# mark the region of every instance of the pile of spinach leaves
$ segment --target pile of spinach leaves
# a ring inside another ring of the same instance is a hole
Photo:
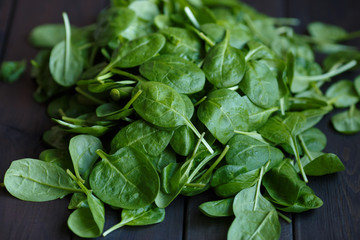
[[[345,133],[360,132],[360,113],[355,106],[360,98],[360,77],[354,81],[344,80],[334,83],[325,93],[319,88],[333,77],[358,66],[359,51],[340,42],[360,35],[331,25],[316,22],[309,25],[310,36],[297,35],[291,27],[294,19],[276,19],[266,16],[235,0],[220,1],[154,0],[145,1],[113,0],[111,6],[100,13],[95,25],[79,28],[71,25],[67,14],[63,13],[64,25],[49,24],[36,27],[30,34],[30,43],[41,49],[32,62],[33,74],[39,87],[34,94],[35,101],[48,103],[48,113],[57,125],[44,133],[43,140],[51,147],[41,153],[38,159],[22,159],[13,161],[5,175],[4,184],[9,193],[22,200],[40,202],[71,196],[68,208],[73,210],[68,219],[68,227],[79,237],[92,238],[107,234],[125,225],[133,226],[154,224],[163,221],[166,207],[179,195],[193,196],[212,188],[221,199],[201,204],[199,208],[205,214],[212,217],[236,216],[228,231],[228,239],[278,239],[280,235],[279,215],[286,218],[282,212],[297,213],[321,207],[323,202],[307,184],[309,176],[319,176],[344,170],[344,165],[335,154],[322,152],[326,145],[326,137],[315,125],[334,108],[350,107],[349,111],[333,116],[332,121],[336,130]],[[121,211],[121,222],[104,231],[105,216],[104,203]],[[327,54],[323,68],[315,61],[314,50]]]

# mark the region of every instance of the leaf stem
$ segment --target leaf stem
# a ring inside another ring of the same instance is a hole
[[[298,149],[295,138],[293,137],[290,138],[290,142],[293,152],[294,150],[295,156],[295,158],[299,168],[304,181],[306,182],[304,183],[308,183],[308,180],[304,170],[302,164],[300,160],[300,157]]]
[[[106,159],[107,161],[107,155],[102,149],[98,149],[95,151],[98,156],[102,159]]]
[[[199,100],[199,101],[192,105],[195,107],[199,105],[207,99],[207,96],[204,96],[204,97]]]
[[[121,111],[129,109],[129,108],[134,101],[139,97],[142,92],[142,90],[139,90],[129,101],[121,110]]]
[[[264,45],[262,45],[248,52],[246,56],[245,57],[245,61],[248,62],[253,55],[254,55],[262,49],[264,48]]]
[[[109,72],[108,73],[101,75],[96,78],[98,81],[102,81],[103,80],[108,79],[114,75],[113,73]]]
[[[76,92],[77,92],[83,96],[97,104],[102,105],[100,104],[105,104],[106,102],[99,99],[86,92],[79,87],[77,87],[75,88]]]
[[[64,60],[65,65],[64,72],[66,72],[69,66],[68,65],[69,61],[70,63],[71,40],[71,29],[69,20],[68,16],[66,12],[63,12],[62,15],[64,23],[65,29],[65,62]]]
[[[279,216],[285,220],[286,222],[291,223],[292,221],[290,218],[278,211],[277,212],[278,216]]]
[[[202,180],[206,179],[207,176],[212,173],[216,166],[220,163],[223,158],[224,160],[224,158],[230,147],[231,146],[227,145],[226,146],[222,152],[219,156],[206,172],[201,176],[199,180],[195,181],[201,184]]]
[[[122,76],[129,77],[129,78],[134,80],[138,82],[142,82],[145,80],[142,77],[138,76],[135,75],[125,71],[123,71],[119,69],[111,69],[111,72]]]
[[[184,9],[185,13],[186,14],[188,18],[194,26],[198,29],[200,29],[200,25],[196,18],[191,10],[187,5]]]
[[[187,126],[189,126],[189,127],[195,134],[199,139],[201,135],[200,134],[196,128],[195,127],[190,120],[186,119]],[[204,138],[202,138],[202,142],[211,154],[215,153],[214,152],[214,151],[208,143]]]
[[[199,37],[200,38],[202,39],[211,47],[215,46],[215,43],[207,36],[202,32],[200,31],[196,28],[190,25],[187,25],[188,29],[189,28],[196,33]]]
[[[190,159],[194,159],[196,154],[198,150],[202,140],[205,134],[205,132],[203,132],[200,136],[198,142],[197,140],[197,144],[196,144],[192,154],[190,158]]]
[[[281,113],[284,117],[285,115],[285,100],[283,96],[281,99],[280,97],[280,107]]]
[[[257,207],[258,203],[258,197],[260,194],[260,189],[261,183],[265,169],[264,165],[263,167],[262,165],[260,172],[259,180],[258,181],[256,191],[254,202],[253,212],[254,211],[255,211]]]
[[[320,75],[308,76],[295,76],[297,80],[304,81],[320,81],[325,79],[330,78],[346,71],[354,67],[357,63],[357,61],[356,60],[352,60],[346,64],[339,67],[338,68],[328,72]]]
[[[300,141],[302,147],[305,153],[308,157],[311,162],[313,160],[313,158],[305,143],[305,142],[301,134],[299,134],[298,137]]]
[[[234,130],[234,133],[245,135],[251,137],[264,143],[269,144],[260,134],[255,131],[250,132],[246,132],[238,130]]]
[[[112,61],[114,62],[111,62],[106,66],[105,67],[97,76],[97,77],[107,73],[111,70],[116,63],[116,61]]]
[[[186,183],[185,186],[190,187],[194,187],[203,188],[207,185],[206,184],[198,183]]]
[[[107,235],[115,230],[116,230],[126,225],[126,223],[127,223],[130,221],[123,222],[122,220],[121,222],[113,226],[107,230],[102,234],[104,238],[105,237],[107,236]],[[129,220],[131,221],[133,219]]]
[[[84,193],[88,196],[90,193],[91,195],[91,191],[85,187],[81,181],[68,169],[66,171],[69,176],[75,181]]]

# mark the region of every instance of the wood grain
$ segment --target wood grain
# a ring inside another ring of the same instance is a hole
[[[0,63],[2,59],[5,51],[4,46],[5,48],[6,36],[8,35],[11,25],[12,17],[15,7],[15,0],[4,0],[0,1]]]

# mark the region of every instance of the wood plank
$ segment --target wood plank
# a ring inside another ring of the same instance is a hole
[[[197,196],[188,198],[186,199],[186,218],[185,222],[186,226],[184,235],[186,240],[215,240],[226,239],[228,229],[233,220],[233,217],[219,218],[210,218],[204,215],[198,210],[198,206],[202,203],[208,201],[221,199],[211,192],[207,192]],[[257,0],[246,0],[243,1],[261,12],[274,17],[286,17],[286,1],[282,0],[275,1]],[[288,240],[292,239],[293,233],[293,225],[287,223],[281,219],[282,230],[280,240]]]
[[[12,160],[27,157],[37,158],[39,153],[44,147],[41,141],[41,135],[50,125],[50,120],[46,114],[46,106],[35,102],[32,97],[35,86],[34,82],[30,79],[30,67],[24,76],[17,82],[13,84],[0,83],[0,109],[1,113],[0,122],[0,175],[2,179]],[[66,225],[66,220],[70,212],[66,209],[69,199],[58,200],[44,203],[34,203],[21,201],[11,197],[3,187],[0,192],[0,239],[71,239],[71,234]],[[27,42],[27,36],[30,30],[37,25],[50,22],[62,22],[61,11],[67,11],[73,24],[82,25],[93,22],[97,14],[107,1],[89,1],[85,0],[73,1],[68,0],[62,1],[51,0],[46,1],[38,0],[29,1],[25,0],[18,0],[11,31],[7,42],[5,60],[19,60],[24,58],[28,60],[34,57],[36,51]],[[1,20],[6,15],[2,15],[5,8],[1,8],[0,16]],[[6,4],[10,2],[5,0]]]
[[[358,159],[360,155],[359,149],[360,145],[360,135],[345,136],[335,132],[330,124],[330,116],[326,116],[318,126],[325,133],[328,138],[328,144],[325,151],[337,154],[343,162],[346,168],[344,172],[316,178],[310,178],[310,185],[318,196],[324,201],[324,205],[319,209],[300,214],[295,215],[294,224],[294,239],[298,240],[317,239],[360,239],[360,178],[359,174],[360,170],[360,165]],[[357,21],[360,2],[352,0],[334,1],[336,0],[301,1],[289,0],[288,11],[289,17],[298,17],[301,21],[301,25],[296,29],[301,32],[306,32],[306,25],[313,21],[322,21],[331,24],[335,24],[345,28],[349,31],[355,31],[360,29],[360,22]],[[360,41],[356,39],[353,43],[360,48]],[[357,74],[347,74],[349,79],[353,79]]]
[[[4,45],[6,40],[5,35],[7,34],[8,30],[10,27],[11,17],[14,10],[15,4],[14,6],[15,1],[13,0],[2,0],[4,1],[0,1],[0,63],[4,54]]]

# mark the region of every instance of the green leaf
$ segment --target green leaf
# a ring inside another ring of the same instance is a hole
[[[129,27],[135,20],[136,16],[135,12],[130,9],[123,7],[112,7],[100,13],[97,22],[96,28],[94,32],[94,38],[96,42],[99,46],[105,46],[111,41],[119,37],[123,31]]]
[[[163,47],[165,43],[165,38],[161,34],[155,33],[156,34],[151,34],[125,43],[120,46],[114,54],[109,65],[121,68],[128,68],[138,66],[144,63],[156,55]]]
[[[308,30],[311,36],[318,40],[328,42],[336,42],[340,40],[341,40],[347,36],[347,32],[342,28],[334,25],[327,24],[320,22],[313,22],[308,25]]]
[[[201,212],[207,216],[212,217],[225,217],[234,215],[232,207],[234,199],[232,198],[226,198],[228,199],[224,199],[215,201],[211,201],[203,203],[199,205],[199,209]]]
[[[80,181],[85,182],[87,179],[94,164],[98,158],[98,156],[95,151],[103,148],[100,140],[96,137],[89,135],[78,135],[70,139],[69,150],[73,164],[76,176]]]
[[[303,164],[306,174],[310,176],[321,176],[334,173],[345,170],[345,168],[343,164],[337,155],[330,153],[314,152],[310,152],[311,156],[305,155],[301,160]]]
[[[270,200],[275,203],[279,205],[278,209],[288,212],[302,212],[307,210],[321,207],[323,204],[322,200],[316,196],[311,188],[307,186],[305,182],[301,181],[296,172],[293,166],[286,160],[276,167],[271,170],[265,175],[263,180],[263,184],[271,198]]]
[[[175,130],[170,142],[171,147],[173,148],[176,153],[183,156],[187,156],[194,150],[196,142],[194,134],[191,129],[187,126],[181,126]]]
[[[207,54],[204,60],[203,70],[205,73],[208,81],[212,83],[216,88],[224,88],[233,86],[239,83],[242,79],[245,73],[245,58],[241,50],[235,48],[229,45],[229,34],[228,32],[225,38],[222,42],[215,45]]]
[[[87,197],[88,207],[81,207],[75,210],[69,217],[67,223],[70,230],[80,237],[87,238],[92,238],[99,237],[103,231],[104,226],[105,222],[105,211],[103,203],[97,198],[93,194],[89,194]]]
[[[57,165],[65,170],[69,169],[73,169],[73,167],[70,155],[67,149],[49,149],[42,151],[39,156],[39,159],[44,161],[47,162],[52,163]]]
[[[229,229],[227,237],[228,240],[245,239],[260,239],[275,240],[279,239],[280,235],[280,224],[278,218],[277,211],[273,210],[269,212],[257,211],[243,211],[241,215],[235,218]],[[251,219],[251,221],[248,220]]]
[[[159,156],[165,149],[168,145],[173,135],[173,131],[167,131],[156,128],[152,126],[141,120],[138,120],[128,125],[120,130],[111,141],[111,152],[115,152],[119,149],[123,147],[131,147],[139,151],[151,156]]]
[[[161,208],[158,208],[153,205],[149,205],[147,206],[142,208],[131,210],[127,209],[123,209],[121,214],[121,218],[122,218],[121,222],[115,225],[106,231],[105,231],[103,235],[106,236],[113,231],[121,227],[126,225],[133,226],[141,226],[154,224],[159,223],[163,221],[165,217],[165,209]]]
[[[166,39],[166,43],[164,47],[161,51],[161,54],[170,54],[178,56],[191,61],[197,61],[201,58],[202,54],[202,45],[199,38],[191,31],[183,28],[175,27],[169,27],[160,30],[160,33],[164,35]]]
[[[236,135],[228,142],[230,148],[226,156],[226,160],[229,165],[235,165],[244,166],[249,171],[260,168],[262,166],[268,161],[271,160],[270,164],[269,169],[276,165],[283,159],[284,155],[280,150],[265,143],[255,139],[249,136],[243,135]]]
[[[39,202],[48,201],[60,198],[62,198],[68,194],[74,192],[79,192],[81,191],[76,184],[67,174],[64,169],[61,168],[55,164],[34,159],[26,158],[18,160],[12,162],[9,168],[5,173],[4,182],[6,188],[11,195],[22,200],[28,201]]]
[[[360,131],[360,111],[358,110],[357,110],[355,106],[351,106],[349,110],[344,112],[339,113],[335,115],[331,118],[331,121],[334,127],[338,132],[346,134],[354,134]]]
[[[246,104],[244,98],[234,91],[227,89],[221,89],[210,92],[204,102],[200,104],[197,114],[199,119],[209,130],[215,138],[224,144],[234,135],[234,130],[242,130],[246,131],[248,128],[248,112]]]
[[[159,189],[159,178],[156,171],[144,154],[128,147],[125,147],[120,149],[112,155],[108,155],[100,150],[96,152],[101,156],[102,160],[98,163],[96,165],[92,171],[89,178],[90,185],[96,195],[104,202],[112,206],[130,209],[140,208],[150,204],[154,201]]]
[[[140,68],[140,72],[143,76],[151,81],[161,82],[168,85],[178,92],[185,94],[190,94],[195,93],[200,91],[204,88],[205,80],[205,75],[197,65],[180,57],[172,55],[160,55],[144,63]]]
[[[26,69],[26,61],[24,60],[20,61],[5,61],[1,63],[0,72],[0,81],[11,83],[16,81],[19,79]]]
[[[277,106],[279,103],[280,96],[278,82],[276,78],[269,68],[264,63],[257,61],[251,61],[247,63],[247,70],[243,80],[239,84],[240,89],[245,93],[252,102],[261,107],[266,108]]]
[[[339,108],[349,107],[354,104],[356,104],[359,100],[359,96],[355,89],[354,84],[352,81],[346,80],[342,80],[337,82],[330,86],[326,92],[326,96],[330,98],[334,99],[334,105]]]
[[[78,47],[71,43],[71,35],[70,24],[66,13],[64,13],[63,16],[65,24],[66,34],[66,40],[60,42],[52,49],[49,62],[49,66],[51,74],[54,79],[58,84],[62,86],[67,87],[74,85],[77,81],[81,74],[83,69],[84,61],[81,55],[81,52]]]
[[[221,167],[215,172],[211,181],[211,186],[215,188],[216,194],[222,197],[227,197],[234,196],[240,191],[251,186],[255,185],[259,178],[260,169],[256,169],[251,171],[247,171],[245,167],[241,166],[233,165],[226,165]]]

